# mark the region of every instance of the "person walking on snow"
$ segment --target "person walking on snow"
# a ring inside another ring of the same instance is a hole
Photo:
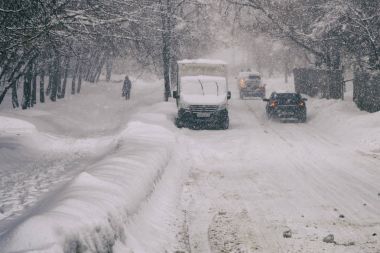
[[[130,99],[131,87],[132,86],[131,83],[130,78],[129,80],[128,74],[125,78],[123,85],[122,92],[122,97],[123,95],[126,99],[126,100]]]

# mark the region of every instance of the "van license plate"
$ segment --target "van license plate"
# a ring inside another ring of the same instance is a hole
[[[202,112],[203,113],[198,113],[197,114],[196,113],[197,117],[201,118],[210,117],[210,113],[206,113]]]

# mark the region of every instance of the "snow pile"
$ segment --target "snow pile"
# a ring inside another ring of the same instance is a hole
[[[24,221],[14,225],[14,228],[1,235],[0,247],[3,252],[71,252],[76,251],[109,252],[117,241],[117,248],[125,250],[126,240],[133,241],[128,235],[127,220],[132,216],[137,215],[142,206],[155,191],[155,184],[159,181],[172,159],[175,141],[175,137],[172,132],[160,126],[134,121],[120,134],[119,142],[114,152],[105,159],[95,164],[80,174],[58,193],[44,200],[28,217],[24,217]],[[172,165],[172,171],[177,166]],[[134,223],[139,224],[138,218]],[[150,212],[148,207],[146,212]]]
[[[349,97],[343,101],[339,100],[317,99],[309,99],[308,103],[309,107],[309,125],[313,127],[319,131],[323,131],[328,136],[332,136],[342,142],[341,143],[349,146],[355,143],[357,151],[369,152],[380,153],[380,133],[378,129],[380,128],[380,112],[374,113],[369,113],[359,110]]]
[[[24,120],[0,116],[0,136],[6,137],[9,139],[18,139],[17,141],[30,149],[41,152],[45,151],[54,152],[69,152],[73,153],[77,152],[86,153],[99,153],[107,151],[111,147],[116,145],[116,139],[109,136],[105,136],[94,138],[69,138],[62,136],[40,132],[34,125]]]
[[[31,133],[35,131],[36,129],[34,125],[22,120],[1,116],[0,117],[0,135],[18,134],[25,133]]]
[[[174,103],[156,103],[162,100],[162,82],[158,80],[150,81],[132,79],[133,85],[131,100],[127,101],[121,97],[121,88],[123,77],[113,82],[92,84],[84,83],[82,93],[74,96],[69,95],[55,103],[47,100],[46,104],[39,104],[30,110],[12,109],[3,104],[0,108],[0,176],[1,180],[0,195],[0,252],[30,251],[45,252],[58,252],[83,249],[105,251],[114,243],[113,252],[163,252],[175,242],[176,231],[173,232],[173,216],[178,217],[176,206],[181,192],[182,178],[186,173],[186,166],[182,165],[182,154],[177,152],[178,148],[173,143],[176,129],[173,123],[176,108]],[[148,220],[144,215],[150,215]]]
[[[62,135],[41,132],[38,127],[24,120],[6,117],[0,117],[0,176],[1,180],[0,185],[0,222],[8,218],[13,219],[21,213],[25,209],[31,206],[47,192],[52,191],[56,189],[95,162],[115,148],[118,143],[118,136],[113,135],[109,136],[102,136],[86,138],[69,138]],[[0,235],[2,230],[8,230],[7,226],[0,224]]]

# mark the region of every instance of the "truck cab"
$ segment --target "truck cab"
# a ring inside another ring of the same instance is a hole
[[[177,127],[200,128],[209,128],[226,129],[229,127],[228,104],[231,94],[228,89],[227,72],[227,63],[217,60],[195,59],[197,60],[182,60],[177,62],[178,66],[177,77],[177,90],[172,93],[177,102],[178,114],[176,118],[176,123]]]

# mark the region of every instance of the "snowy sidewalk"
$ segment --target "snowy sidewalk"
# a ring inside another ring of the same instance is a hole
[[[126,235],[128,230],[126,222],[131,216],[136,215],[141,207],[151,196],[155,189],[155,185],[159,181],[171,162],[175,148],[175,137],[173,133],[161,126],[136,121],[132,121],[120,135],[118,144],[112,155],[95,164],[79,175],[58,193],[43,201],[37,211],[21,223],[1,237],[0,248],[5,252],[33,251],[44,252],[69,252],[79,249],[100,252],[110,251],[117,239],[120,243],[127,240]],[[118,247],[122,247],[121,243]]]

